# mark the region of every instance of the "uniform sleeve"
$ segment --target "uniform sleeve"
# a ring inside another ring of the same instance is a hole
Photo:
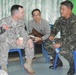
[[[48,22],[46,22],[45,27],[45,33],[43,37],[42,36],[42,40],[44,40],[48,39],[49,35],[50,37],[51,30]]]
[[[3,25],[7,25],[7,24],[4,20],[0,20],[0,34],[2,34],[6,31],[3,27]]]
[[[73,28],[71,32],[76,35],[76,21],[73,25]]]
[[[73,22],[72,28],[68,29],[71,31],[70,35],[67,36],[68,39],[70,43],[76,42],[76,21],[74,24]]]
[[[27,41],[29,38],[27,31],[25,29],[25,25],[24,24],[20,26],[19,26],[18,30],[19,30],[20,37],[23,37],[24,41]]]
[[[5,42],[8,42],[8,39],[7,32],[4,28],[3,30],[3,25],[7,25],[7,24],[4,19],[1,19],[0,22],[0,40],[3,42],[1,43]]]

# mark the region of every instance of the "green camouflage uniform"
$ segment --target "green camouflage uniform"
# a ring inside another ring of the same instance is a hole
[[[70,66],[74,64],[73,63],[72,53],[70,53],[76,49],[76,16],[73,14],[72,13],[68,19],[62,18],[64,17],[59,17],[56,21],[51,32],[52,33],[50,34],[55,36],[60,30],[61,34],[61,38],[59,39],[56,38],[55,41],[55,43],[58,43],[58,41],[61,45],[61,49],[59,53],[67,59],[70,64]],[[48,53],[49,54],[53,56],[55,55],[55,50],[54,50],[51,48],[52,42],[48,40],[49,41],[46,41],[44,46]]]

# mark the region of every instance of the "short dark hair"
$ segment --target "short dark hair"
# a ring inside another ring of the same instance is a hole
[[[40,10],[36,8],[37,9],[35,9],[31,12],[32,16],[34,11],[39,11],[40,15],[41,13],[41,11]]]
[[[11,15],[13,15],[16,10],[17,12],[19,8],[23,8],[23,6],[19,5],[13,5],[11,8]]]
[[[62,4],[60,5],[65,5],[66,6],[72,10],[73,9],[73,5],[71,1],[65,1],[60,3]]]

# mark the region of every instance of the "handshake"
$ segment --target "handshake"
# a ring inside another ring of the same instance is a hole
[[[30,38],[34,41],[38,43],[36,44],[42,44],[42,40],[40,38],[44,35],[40,33],[33,28],[32,30],[32,34],[31,32],[29,36],[30,36]]]

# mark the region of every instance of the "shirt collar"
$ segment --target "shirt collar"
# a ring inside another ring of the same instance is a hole
[[[41,18],[40,21],[37,23],[34,21],[35,24],[41,24],[41,20],[42,20]]]

